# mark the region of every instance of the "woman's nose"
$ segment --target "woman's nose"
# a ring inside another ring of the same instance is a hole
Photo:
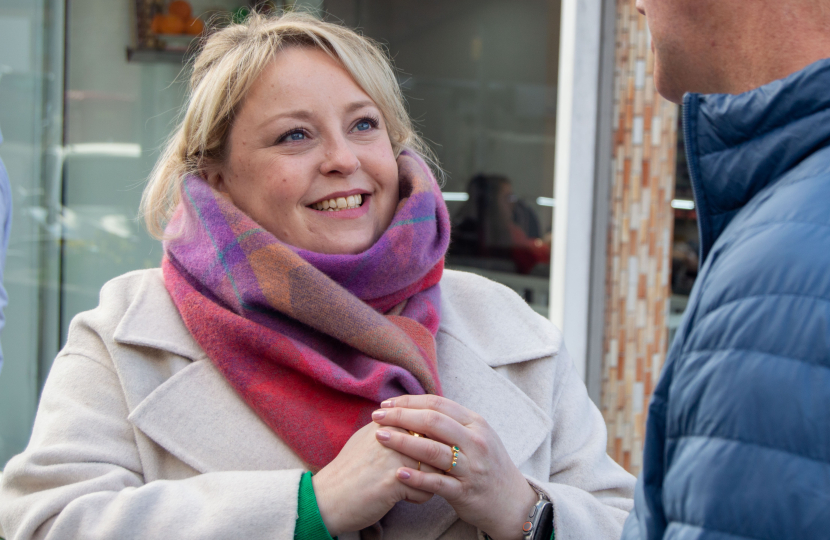
[[[348,176],[356,172],[360,167],[360,161],[348,143],[344,138],[339,140],[331,141],[326,150],[325,158],[321,166],[321,173],[325,175],[331,175]]]

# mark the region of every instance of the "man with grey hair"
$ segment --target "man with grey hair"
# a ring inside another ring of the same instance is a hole
[[[830,0],[637,0],[637,9],[646,16],[652,36],[655,86],[664,97],[683,104],[683,128],[699,223],[701,268],[686,311],[649,407],[642,472],[636,488],[635,507],[623,531],[624,540],[688,539],[816,539],[830,536],[830,58]]]

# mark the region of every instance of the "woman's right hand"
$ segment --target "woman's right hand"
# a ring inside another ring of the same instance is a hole
[[[401,467],[417,468],[417,461],[381,445],[376,438],[376,432],[381,426],[374,422],[370,422],[351,437],[336,458],[312,477],[312,481],[319,511],[330,535],[334,537],[345,532],[357,531],[376,523],[398,502],[402,500],[418,503],[427,502],[433,494],[408,487],[396,479],[396,472]],[[397,428],[384,427],[385,430],[396,430],[407,433]]]

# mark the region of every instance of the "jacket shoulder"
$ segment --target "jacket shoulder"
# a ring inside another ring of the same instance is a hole
[[[520,297],[508,287],[472,273],[452,270],[445,270],[441,283],[441,323],[439,331],[463,342],[472,349],[492,367],[553,355],[559,351],[562,341],[561,333],[550,321],[537,313]]]
[[[74,316],[70,324],[67,339],[67,343],[60,354],[70,354],[75,353],[84,354],[91,344],[90,340],[110,342],[115,334],[119,325],[130,308],[141,295],[149,288],[153,290],[160,288],[164,290],[163,278],[159,268],[133,271],[111,279],[102,286],[99,296],[99,303],[96,308],[79,313]]]
[[[164,289],[164,283],[161,268],[150,268],[152,269],[135,270],[116,277],[106,282],[101,289],[99,300],[99,308],[110,309],[118,307],[127,308],[138,295],[141,289],[147,286]]]

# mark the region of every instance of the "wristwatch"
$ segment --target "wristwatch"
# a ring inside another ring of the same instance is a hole
[[[537,491],[539,498],[537,502],[531,509],[527,517],[527,521],[522,525],[523,540],[551,540],[553,533],[553,506],[544,493]],[[486,540],[493,540],[490,536],[485,533],[484,536]]]
[[[543,493],[539,493],[539,499],[536,504],[532,507],[527,517],[527,521],[522,525],[523,540],[550,540],[553,532],[553,506]]]

